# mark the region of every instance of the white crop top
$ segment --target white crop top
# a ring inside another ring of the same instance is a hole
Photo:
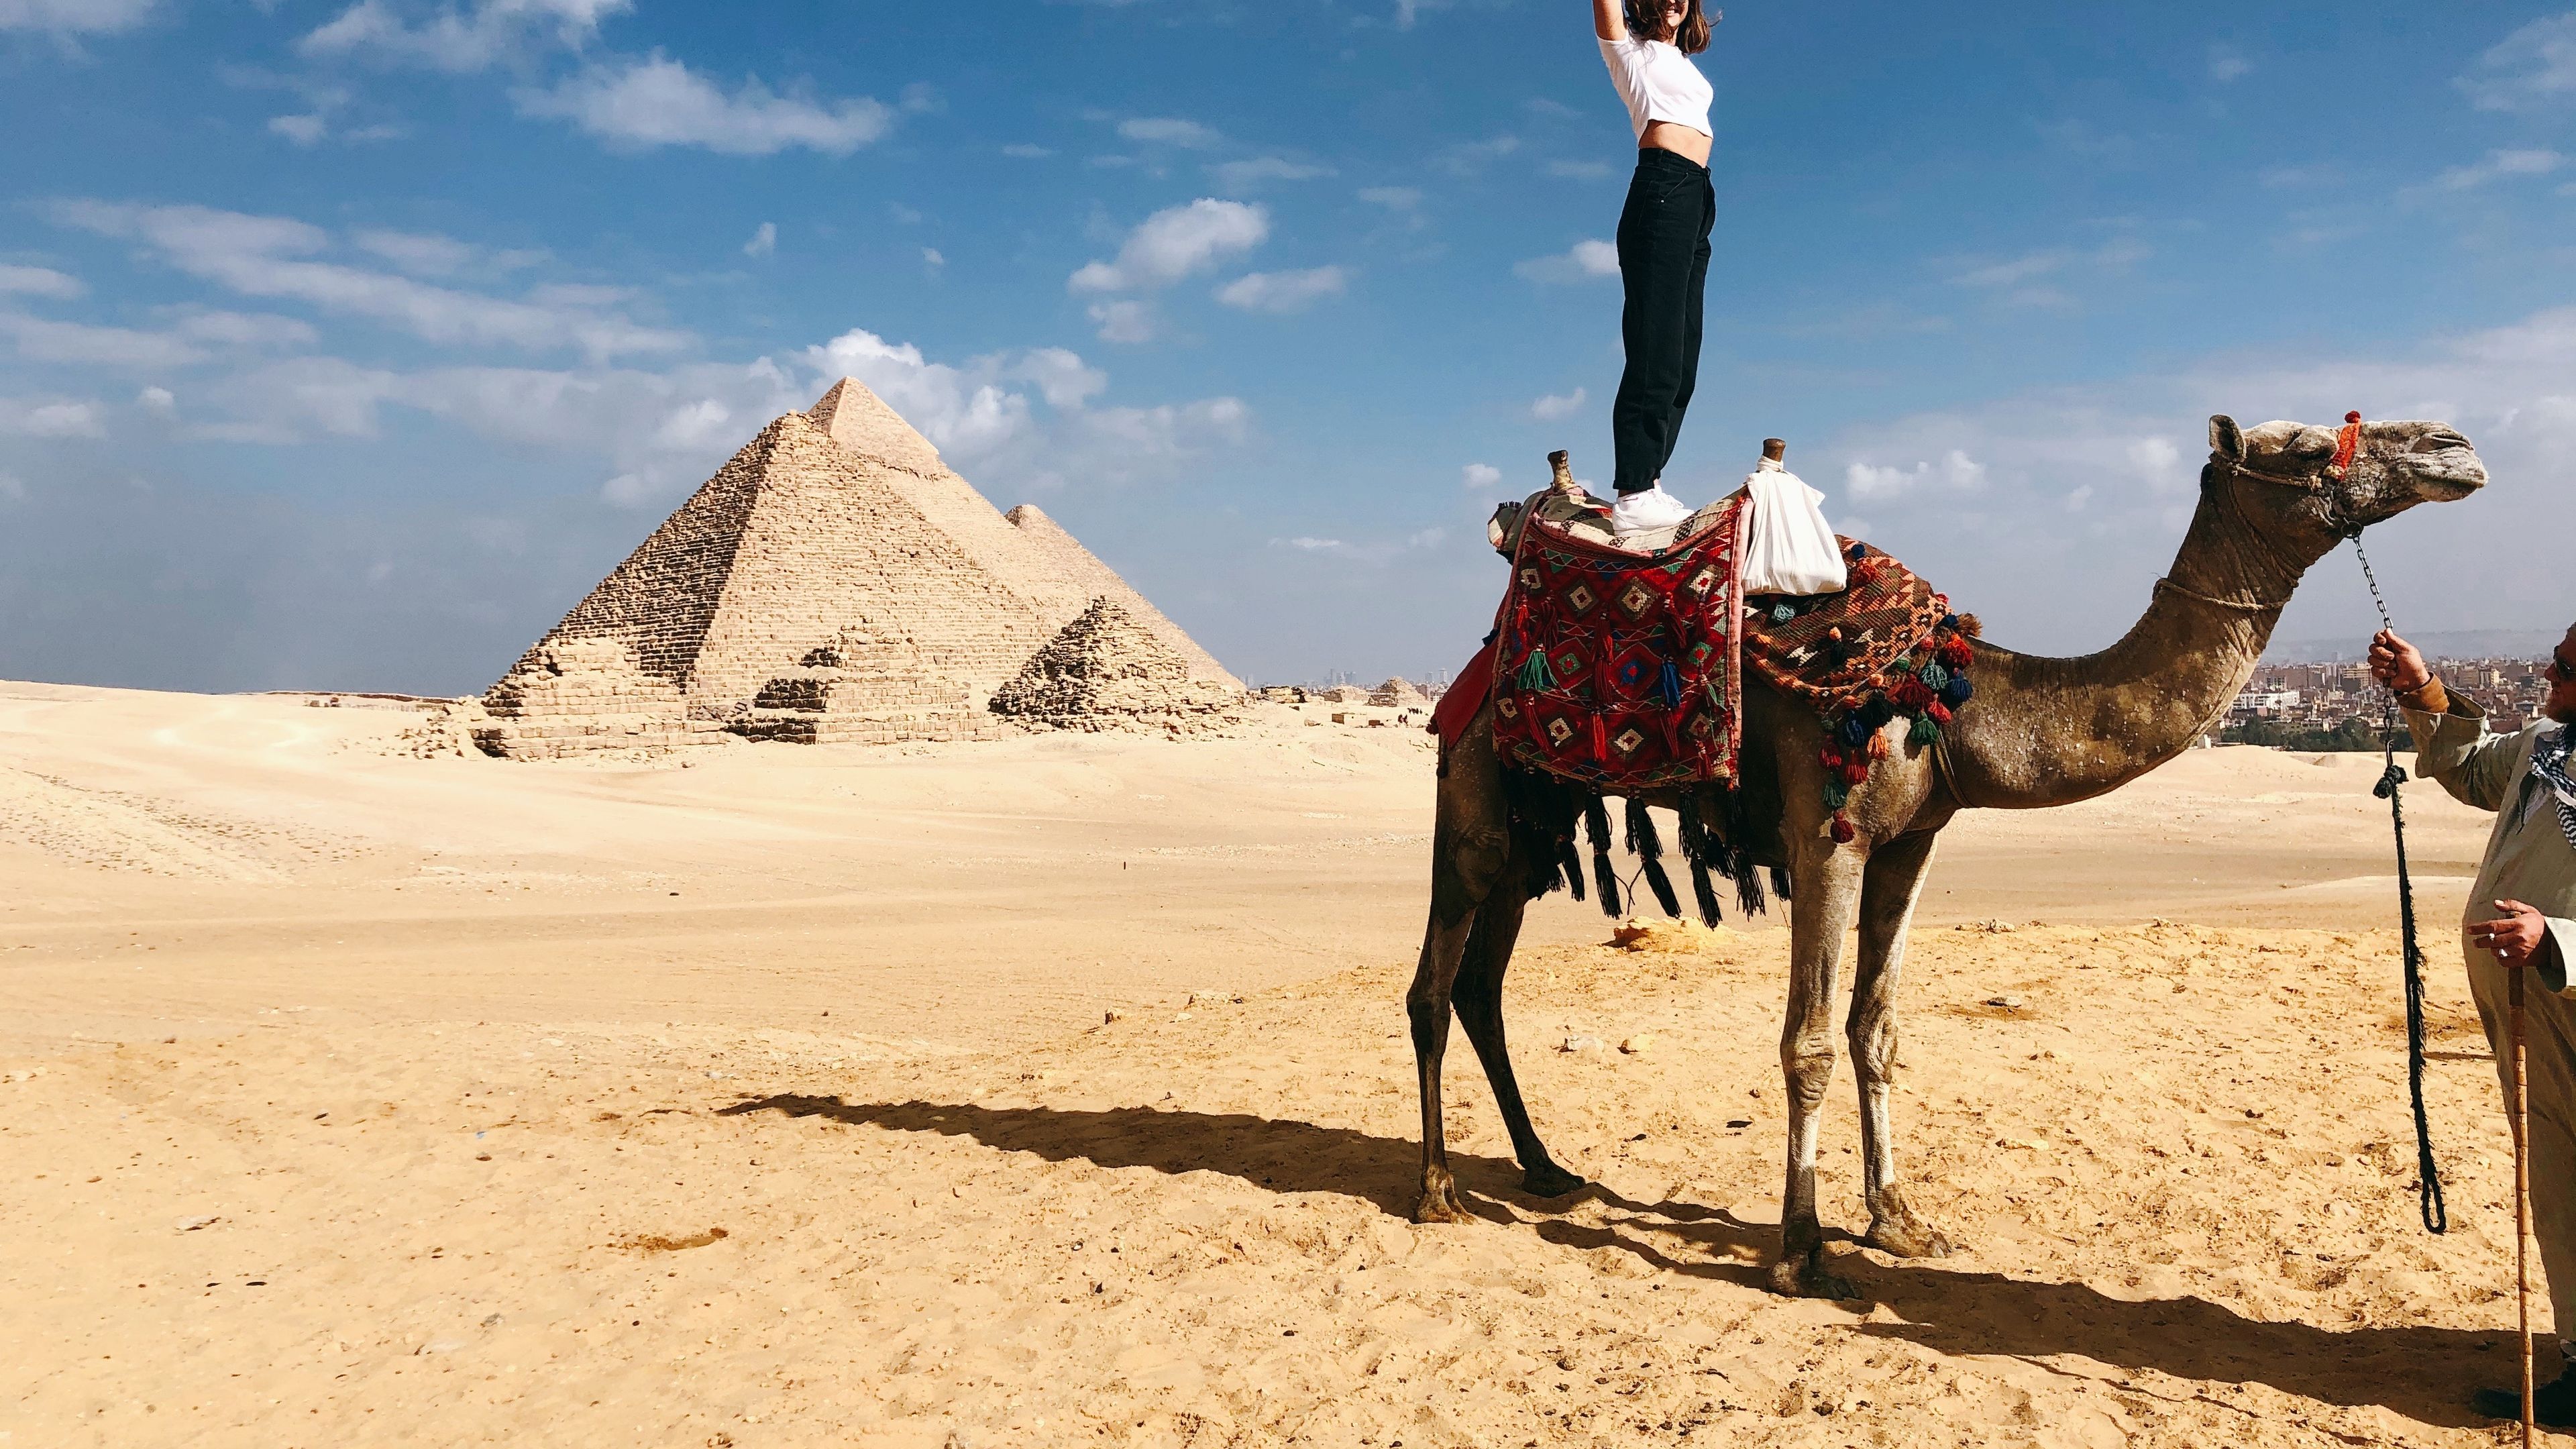
[[[1667,42],[1630,39],[1598,42],[1613,81],[1630,114],[1634,131],[1641,140],[1650,122],[1669,121],[1713,137],[1709,116],[1714,91],[1702,73],[1677,47]]]

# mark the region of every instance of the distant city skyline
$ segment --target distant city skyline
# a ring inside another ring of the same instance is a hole
[[[1485,630],[1504,579],[1480,526],[1495,502],[1542,486],[1551,447],[1604,480],[1620,358],[1612,236],[1633,140],[1573,0],[1047,3],[970,17],[937,6],[687,5],[671,0],[50,0],[0,8],[0,123],[29,143],[0,158],[0,676],[190,689],[481,690],[762,425],[852,372],[897,406],[999,507],[1035,501],[1246,679],[1428,677],[1459,667]],[[2426,632],[2551,629],[2576,612],[2554,574],[2497,545],[2576,530],[2576,13],[2564,1],[2465,7],[2010,5],[1957,14],[1867,0],[1847,7],[1733,6],[1700,64],[1717,88],[1708,353],[1670,486],[1711,498],[1779,435],[1839,526],[1903,557],[2010,646],[2061,655],[2106,646],[2141,612],[2191,509],[2206,417],[2440,417],[2478,442],[2494,485],[2373,532],[2371,554],[2400,623]],[[2352,639],[2376,619],[2347,553],[2316,568],[2280,626],[2284,640]]]

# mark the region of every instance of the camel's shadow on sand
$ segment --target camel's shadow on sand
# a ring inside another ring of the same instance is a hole
[[[1856,1332],[1907,1340],[1953,1355],[2079,1355],[2099,1363],[2193,1380],[2262,1385],[2326,1404],[2382,1407],[2431,1426],[2485,1424],[2465,1406],[2472,1386],[2504,1383],[2515,1371],[2509,1331],[2400,1326],[2331,1330],[2297,1322],[2268,1323],[2194,1297],[2135,1301],[2112,1297],[2084,1284],[2041,1282],[1854,1253],[1838,1257],[1834,1268],[1906,1321],[1856,1324]],[[1216,1172],[1283,1193],[1330,1192],[1369,1201],[1390,1215],[1407,1216],[1417,1194],[1416,1143],[1300,1121],[1136,1107],[1084,1110],[924,1102],[850,1103],[831,1097],[784,1094],[737,1103],[719,1115],[766,1113],[968,1138],[999,1150],[1169,1173]],[[1546,1241],[1578,1249],[1617,1248],[1674,1274],[1754,1286],[1760,1277],[1750,1260],[1775,1250],[1778,1230],[1692,1203],[1639,1203],[1593,1184],[1574,1197],[1543,1201],[1518,1191],[1519,1167],[1512,1160],[1452,1152],[1452,1167],[1478,1214],[1499,1225],[1528,1227]],[[1634,1214],[1638,1225],[1689,1240],[1730,1263],[1676,1259],[1642,1236],[1546,1215],[1586,1199]],[[2162,1391],[2138,1384],[2129,1391],[2162,1398]]]

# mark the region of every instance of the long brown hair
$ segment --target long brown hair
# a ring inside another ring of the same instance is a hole
[[[1622,0],[1629,35],[1638,39],[1667,41],[1686,54],[1696,54],[1705,50],[1710,42],[1713,17],[1703,11],[1701,0],[1682,0],[1684,15],[1679,25],[1668,36],[1664,30],[1663,15],[1666,8],[1665,0]],[[1723,19],[1721,10],[1713,19]]]

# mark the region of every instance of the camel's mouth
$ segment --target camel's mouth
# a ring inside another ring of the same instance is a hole
[[[2438,429],[2415,440],[2404,456],[2402,467],[2429,501],[2453,501],[2464,498],[2484,487],[2488,479],[2487,471],[2468,439],[2457,433]]]

